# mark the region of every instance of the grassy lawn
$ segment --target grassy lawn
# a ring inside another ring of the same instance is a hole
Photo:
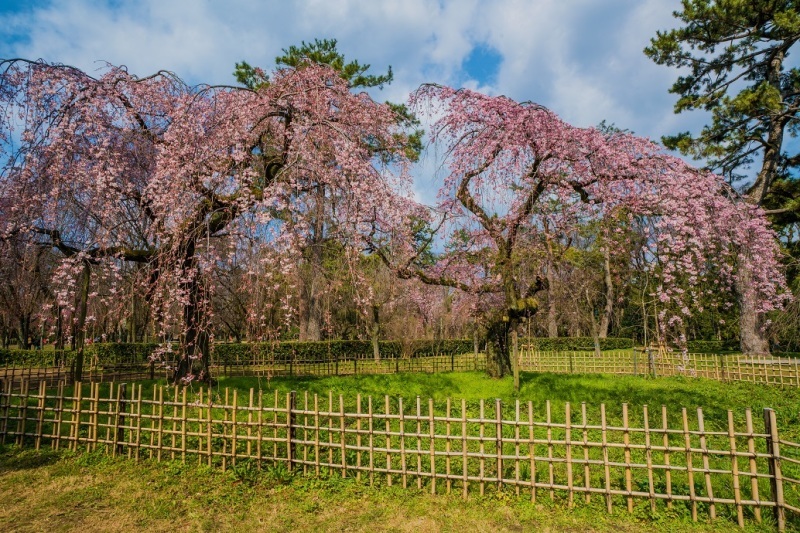
[[[134,530],[405,531],[680,531],[725,531],[737,525],[726,507],[715,522],[708,522],[708,513],[701,509],[699,522],[692,523],[687,507],[679,503],[671,510],[660,504],[653,515],[646,500],[637,500],[633,515],[626,512],[621,500],[615,502],[614,513],[609,516],[599,495],[586,504],[582,497],[571,510],[561,496],[552,501],[544,490],[534,505],[526,496],[517,497],[513,489],[494,489],[481,496],[473,491],[466,502],[457,493],[432,495],[416,488],[405,489],[380,483],[374,487],[335,475],[323,480],[290,474],[282,463],[258,471],[250,461],[226,470],[176,462],[135,461],[110,458],[99,453],[83,453],[21,450],[8,446],[0,448],[0,531]],[[749,383],[724,383],[703,379],[522,373],[520,393],[514,393],[512,379],[493,380],[478,372],[468,373],[412,374],[308,378],[222,378],[211,393],[220,398],[236,388],[240,403],[247,400],[251,388],[267,397],[295,390],[301,398],[318,394],[325,404],[330,391],[337,406],[340,393],[350,413],[358,394],[382,404],[384,395],[404,398],[409,409],[417,397],[434,399],[438,413],[446,399],[465,399],[472,413],[480,400],[501,399],[505,405],[530,401],[540,414],[549,400],[554,421],[563,420],[566,401],[573,405],[573,417],[585,401],[590,420],[596,419],[601,403],[606,404],[610,425],[620,421],[621,405],[627,402],[632,426],[640,426],[643,406],[648,404],[652,418],[660,416],[662,404],[667,407],[671,427],[679,425],[683,407],[695,421],[697,407],[703,408],[707,430],[725,430],[728,410],[732,410],[737,426],[743,425],[745,408],[752,408],[757,433],[763,429],[761,410],[767,406],[776,410],[781,439],[800,442],[800,390],[771,387]],[[762,526],[747,517],[747,531],[774,530],[771,513],[765,508]],[[144,382],[144,397],[151,395],[153,389],[164,382]],[[789,528],[798,528],[798,518],[790,518]],[[193,398],[200,392],[196,385],[187,394]]]
[[[734,526],[726,520],[693,523],[685,516],[637,512],[631,515],[619,509],[609,516],[600,505],[584,505],[572,510],[544,499],[534,504],[504,492],[463,500],[456,496],[430,495],[418,490],[393,487],[374,488],[346,479],[317,480],[290,476],[284,469],[269,469],[262,473],[212,469],[170,462],[164,463],[127,461],[100,455],[25,451],[7,447],[0,449],[0,523],[3,531],[350,531],[596,531],[600,532],[675,531],[725,532]],[[749,524],[745,531],[771,531],[770,526]]]
[[[268,393],[275,389],[284,392],[294,390],[327,397],[331,390],[336,398],[341,393],[350,404],[357,394],[382,399],[384,395],[414,399],[419,396],[425,401],[430,397],[439,404],[449,398],[454,400],[466,399],[472,403],[480,399],[491,400],[499,398],[507,405],[518,399],[525,402],[531,401],[538,412],[544,409],[546,401],[550,401],[555,419],[563,420],[565,403],[570,401],[574,413],[586,401],[590,419],[599,412],[600,403],[605,403],[612,421],[620,413],[623,402],[629,405],[632,424],[641,422],[641,407],[648,404],[652,417],[665,404],[671,419],[678,421],[681,408],[687,408],[692,418],[698,407],[702,407],[708,429],[721,429],[727,427],[727,411],[732,410],[737,424],[744,422],[744,409],[751,407],[757,430],[762,426],[762,410],[767,407],[775,409],[782,438],[800,443],[800,389],[771,387],[745,382],[725,383],[707,379],[691,378],[664,378],[652,379],[630,376],[574,375],[522,372],[521,377],[521,390],[515,394],[512,378],[492,379],[481,372],[371,375],[340,377],[279,377],[271,379],[249,377],[220,379],[214,390],[221,395],[225,388],[238,389],[240,397],[244,398],[251,387]]]

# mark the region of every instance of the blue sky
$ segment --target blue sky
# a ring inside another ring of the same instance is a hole
[[[657,30],[676,26],[671,13],[680,7],[679,0],[301,0],[68,0],[0,0],[0,58],[22,57],[70,64],[91,71],[106,63],[123,64],[140,77],[161,69],[171,70],[191,83],[231,84],[234,63],[244,59],[252,64],[270,67],[282,48],[319,38],[338,38],[340,50],[381,72],[392,65],[396,81],[376,97],[403,102],[411,90],[426,82],[463,86],[545,105],[576,126],[592,126],[603,120],[654,139],[678,131],[698,129],[705,118],[697,113],[673,115],[674,97],[667,90],[678,74],[673,69],[655,65],[641,53]]]

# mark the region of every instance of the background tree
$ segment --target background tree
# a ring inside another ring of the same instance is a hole
[[[16,206],[15,216],[5,221],[4,235],[20,235],[65,253],[65,279],[82,279],[61,295],[61,304],[79,308],[78,317],[86,317],[87,300],[101,294],[90,289],[89,275],[94,269],[118,289],[121,261],[137,261],[149,266],[149,296],[163,340],[177,327],[183,348],[174,379],[210,379],[208,369],[211,334],[211,280],[218,265],[230,260],[232,241],[248,237],[280,250],[295,263],[304,243],[313,235],[315,195],[318,189],[335,198],[337,235],[344,239],[365,229],[390,231],[394,214],[405,204],[394,194],[405,177],[391,174],[376,153],[376,146],[402,163],[404,149],[395,111],[363,94],[355,95],[333,69],[314,64],[275,71],[269,84],[254,91],[228,88],[189,87],[168,72],[140,79],[112,66],[98,79],[71,67],[18,61],[3,64],[0,92],[4,118],[17,116],[1,130],[8,156],[2,171],[4,204]],[[12,127],[20,131],[18,145],[12,137]],[[80,294],[78,307],[69,294]],[[87,330],[81,322],[79,336]]]
[[[682,10],[673,14],[683,24],[680,28],[659,32],[644,52],[657,63],[683,69],[686,74],[679,77],[670,90],[679,97],[675,107],[676,112],[703,110],[711,113],[711,121],[696,137],[687,132],[663,139],[666,146],[705,161],[706,166],[721,173],[734,183],[744,180],[743,193],[754,205],[768,205],[777,180],[795,179],[800,161],[800,151],[797,143],[787,141],[787,134],[794,137],[798,133],[800,104],[800,70],[787,61],[800,39],[800,8],[795,0],[682,0]],[[744,270],[739,277],[741,347],[743,352],[769,352],[769,346],[763,329],[765,317],[757,312],[746,286],[750,274]],[[776,207],[780,210],[797,211],[799,206],[793,194],[790,201]],[[752,167],[757,172],[752,180],[747,170]]]
[[[450,286],[497,303],[486,321],[490,339],[487,366],[490,374],[500,376],[510,371],[508,335],[517,329],[522,318],[537,312],[539,304],[535,294],[544,284],[531,280],[522,282],[520,244],[523,232],[539,232],[547,219],[555,227],[562,220],[611,220],[610,214],[625,208],[631,218],[637,214],[649,216],[656,230],[646,243],[664,263],[656,293],[674,312],[663,317],[665,327],[679,330],[708,276],[715,276],[725,290],[743,264],[755,274],[751,288],[763,311],[779,305],[781,282],[776,260],[777,251],[766,223],[754,209],[728,199],[726,186],[717,176],[693,170],[680,160],[663,154],[656,145],[626,133],[574,128],[543,107],[469,91],[429,85],[419,89],[412,97],[416,104],[441,117],[434,125],[433,138],[444,145],[449,172],[439,193],[438,212],[447,214],[439,232],[448,249],[431,269],[417,264],[418,255],[429,247],[433,238],[404,249],[374,247],[404,277],[417,277],[426,283]],[[738,247],[757,243],[760,251],[756,257],[738,254]],[[679,279],[688,281],[690,290],[676,285]],[[545,209],[555,202],[557,210]]]
[[[317,341],[322,339],[325,322],[323,301],[326,297],[326,290],[336,283],[325,269],[326,257],[340,249],[334,244],[337,229],[332,219],[336,209],[336,200],[323,183],[317,183],[309,193],[308,211],[313,214],[307,242],[302,246],[302,257],[297,265],[300,283],[298,300],[299,340]],[[313,64],[326,66],[334,70],[352,91],[374,88],[381,88],[393,80],[391,65],[385,74],[369,74],[370,64],[361,64],[356,60],[348,61],[338,49],[336,39],[316,39],[312,42],[291,46],[274,59],[278,68],[300,69]],[[398,125],[411,130],[402,134],[405,156],[416,160],[421,144],[421,131],[413,129],[419,124],[404,105],[387,103],[396,114]],[[251,66],[245,61],[236,64],[234,74],[238,82],[252,89],[269,86],[270,78],[262,69]],[[374,143],[374,151],[388,158],[389,154],[381,143]]]

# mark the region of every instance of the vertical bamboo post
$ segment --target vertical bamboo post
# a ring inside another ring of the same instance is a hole
[[[665,478],[667,501],[667,508],[671,509],[673,505],[672,498],[671,466],[670,461],[670,451],[668,425],[667,406],[662,404],[662,430],[663,432],[662,441],[664,448]]]
[[[582,402],[581,407],[582,442],[583,443],[584,477],[584,484],[585,494],[584,496],[586,503],[590,503],[591,481],[589,461],[590,457],[589,455],[588,424],[587,409],[586,402]]]
[[[422,489],[422,480],[421,476],[422,470],[421,430],[421,400],[419,394],[416,398],[416,438],[417,476],[417,485],[418,489]]]
[[[127,386],[125,383],[121,383],[117,388],[115,427],[114,434],[114,438],[112,454],[115,456],[118,454],[122,454],[123,450],[125,423],[125,414],[127,410],[126,399],[127,401]]]
[[[213,461],[212,438],[212,411],[213,401],[210,386],[208,392],[208,402],[206,412],[206,442],[207,464],[211,468]]]
[[[314,397],[314,452],[315,472],[315,476],[320,477],[320,423],[319,400],[319,396],[315,392]]]
[[[692,520],[697,522],[697,503],[695,491],[694,480],[693,463],[691,443],[691,438],[689,430],[688,417],[686,408],[682,408],[682,416],[684,440],[685,449],[686,465],[690,498]]]
[[[231,433],[231,466],[236,467],[238,440],[238,389],[233,389],[233,397]]]
[[[272,436],[273,450],[272,457],[273,461],[278,461],[278,423],[279,401],[279,392],[276,388],[274,391],[272,414],[273,412],[272,429]]]
[[[468,449],[467,428],[468,430],[467,417],[466,400],[462,398],[461,403],[461,420],[462,424],[461,431],[462,470],[462,475],[463,479],[462,484],[463,497],[465,500],[468,496]]]
[[[386,464],[387,486],[392,486],[391,451],[391,439],[390,400],[388,395],[385,395],[385,427],[386,449]]]
[[[295,419],[296,391],[292,391],[287,394],[286,405],[286,443],[287,449],[286,453],[287,459],[287,465],[289,472],[293,471],[294,462]]]
[[[652,455],[648,405],[643,405],[643,419],[645,443],[645,451],[648,482],[648,492],[649,496],[651,513],[655,513],[656,509],[656,503],[655,498]]]
[[[568,505],[571,509],[574,505],[574,482],[573,475],[572,452],[572,439],[571,434],[572,430],[571,421],[571,407],[569,402],[565,402],[565,454],[568,494]]]
[[[502,404],[501,399],[497,398],[495,402],[496,435],[496,451],[497,463],[496,467],[497,475],[497,484],[498,490],[502,488],[503,484],[503,439],[502,416]]]
[[[553,460],[554,456],[554,448],[552,440],[552,429],[551,406],[550,402],[548,399],[546,402],[547,443],[548,451],[548,480],[549,492],[551,500],[554,500],[554,491],[553,487],[554,483],[554,464]]]
[[[607,425],[605,403],[601,403],[601,443],[603,459],[604,473],[604,481],[606,504],[608,513],[612,513],[612,501],[610,471],[607,429]]]
[[[0,444],[5,444],[8,431],[8,424],[12,390],[13,382],[13,374],[11,378],[3,381],[3,392],[2,403],[3,413],[2,424],[0,427]]]
[[[707,495],[710,499],[709,508],[709,513],[712,520],[716,519],[716,506],[714,502],[714,496],[712,484],[712,479],[710,469],[710,463],[704,425],[704,418],[702,408],[698,407],[697,411],[698,421],[698,427],[700,434],[700,445],[702,452],[702,459],[705,483]]]
[[[533,405],[532,401],[528,401],[528,440],[529,444],[528,449],[530,465],[531,502],[536,502],[536,482],[535,433],[535,429]]]
[[[446,400],[446,412],[445,433],[446,437],[445,442],[445,458],[446,490],[448,496],[451,492],[452,485],[451,474],[451,458],[450,454],[451,450],[451,400],[448,396]]]
[[[346,441],[346,432],[345,413],[343,395],[339,394],[339,413],[340,427],[339,426],[340,437],[341,470],[341,476],[346,478],[347,466]]]
[[[374,460],[375,456],[374,449],[374,433],[373,410],[372,396],[368,396],[368,400],[367,404],[368,408],[368,429],[369,451],[369,474],[370,486],[373,486],[374,482]]]
[[[43,380],[39,382],[37,414],[38,412],[35,436],[35,449],[38,450],[40,449],[43,432],[43,427],[45,411],[46,384]]]
[[[405,430],[405,423],[403,397],[399,397],[398,400],[399,440],[400,448],[401,476],[403,488],[407,488],[407,466]]]
[[[482,398],[479,402],[479,460],[479,489],[482,496],[485,494],[485,416],[485,403]]]
[[[254,400],[254,389],[251,387],[249,391],[247,418],[246,445],[246,455],[247,459],[252,458],[252,432]]]
[[[436,477],[437,471],[436,464],[435,445],[436,433],[433,398],[429,398],[428,403],[428,414],[429,436],[429,451],[430,465],[431,487],[431,494],[436,494]]]
[[[516,398],[515,405],[514,441],[514,474],[515,484],[514,482],[516,496],[519,497],[520,493],[520,420],[520,400]]]
[[[362,422],[362,400],[361,395],[359,392],[356,397],[356,475],[357,481],[360,481],[362,476]]]
[[[158,389],[158,394],[159,398],[158,403],[158,427],[157,444],[158,448],[157,453],[157,460],[160,462],[162,458],[163,438],[164,404],[164,389],[162,385]]]
[[[625,478],[627,497],[627,508],[629,513],[633,513],[632,481],[630,437],[628,413],[628,404],[623,402],[622,406],[623,428],[624,457],[625,463]]]
[[[774,512],[779,531],[785,531],[786,525],[786,516],[783,485],[783,481],[778,430],[775,411],[769,407],[764,410],[765,433],[767,434],[766,443],[768,458],[772,499],[775,503]]]
[[[72,441],[71,446],[73,451],[77,451],[78,445],[80,438],[80,428],[82,399],[82,386],[81,382],[75,382],[74,386],[72,426],[70,432],[70,437]]]
[[[181,462],[186,463],[187,443],[187,394],[187,389],[184,387],[181,394]]]
[[[135,446],[135,459],[138,464],[140,459],[141,439],[142,411],[142,386],[140,383],[138,390],[138,394],[136,394],[136,400],[137,404],[136,413],[136,428],[135,439],[136,437]]]
[[[175,461],[175,456],[177,433],[177,415],[179,391],[179,387],[177,385],[173,387],[173,391],[172,412],[170,428],[170,459]]]
[[[303,418],[303,441],[304,443],[308,441],[308,422],[309,400],[309,395],[308,391],[304,391],[303,410],[304,411]],[[308,466],[307,468],[308,460],[308,446],[304,444],[303,449],[303,475],[307,474]]]
[[[727,413],[729,446],[731,457],[731,465],[732,483],[734,494],[734,498],[737,516],[737,522],[740,528],[744,528],[743,509],[741,501],[741,496],[737,448],[736,437],[735,433],[733,412],[729,409]]]
[[[755,516],[756,522],[761,523],[761,501],[758,496],[758,477],[755,476],[758,474],[758,465],[756,462],[756,445],[753,428],[753,413],[751,409],[747,408],[744,413],[745,417],[745,426],[747,433],[747,455],[749,456],[750,476],[750,499],[754,500],[757,504],[753,508],[753,515]]]
[[[327,450],[328,454],[327,461],[329,472],[333,467],[333,397],[332,390],[329,390],[328,397],[327,424]]]
[[[54,434],[55,439],[52,446],[57,450],[60,449],[63,419],[64,409],[64,397],[65,381],[59,381],[57,391],[56,409],[57,413]]]

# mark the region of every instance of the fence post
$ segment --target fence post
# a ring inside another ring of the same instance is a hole
[[[635,349],[634,349],[632,353],[633,360],[634,376],[638,376],[638,356]]]
[[[496,435],[496,449],[497,471],[497,481],[499,489],[503,487],[503,444],[502,421],[502,401],[498,398],[495,403]]]
[[[655,359],[654,354],[653,354],[651,349],[648,346],[647,351],[648,361],[651,377],[656,378],[657,376],[656,372]]]
[[[774,512],[779,531],[785,531],[786,520],[784,503],[783,482],[780,459],[780,453],[778,431],[775,411],[770,408],[764,408],[764,417],[767,451],[769,455],[768,460],[772,501],[775,502]]]
[[[126,383],[121,383],[118,387],[117,393],[115,430],[113,455],[123,454],[124,432],[126,405],[127,394],[126,393]]]
[[[727,381],[727,375],[725,361],[723,354],[718,354],[719,363],[721,371],[721,379],[723,382]]]
[[[155,362],[151,360],[150,362],[149,369],[150,380],[154,380],[155,378]]]
[[[289,471],[293,471],[294,456],[295,424],[296,391],[292,390],[287,396],[287,411],[286,415],[287,419],[287,465]]]

